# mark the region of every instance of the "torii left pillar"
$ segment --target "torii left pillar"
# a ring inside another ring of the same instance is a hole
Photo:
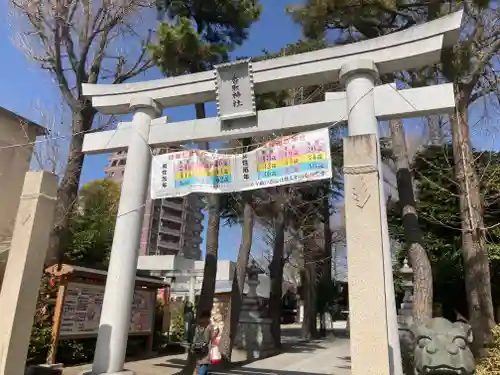
[[[135,97],[130,104],[130,110],[134,113],[132,122],[133,130],[130,135],[127,156],[127,162],[121,187],[120,201],[117,217],[102,309],[97,342],[91,375],[109,374],[117,375],[134,374],[124,369],[125,359],[136,275],[144,208],[150,172],[150,166],[152,154],[148,141],[151,121],[161,114],[161,108],[151,99],[147,97]]]

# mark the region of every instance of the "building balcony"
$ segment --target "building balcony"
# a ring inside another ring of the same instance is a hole
[[[182,217],[180,216],[175,216],[162,213],[161,217],[160,217],[162,221],[169,221],[182,224],[184,221]]]
[[[199,246],[202,242],[201,236],[197,235],[199,236],[185,237],[185,242],[184,240],[185,245],[189,245],[190,246],[192,245]]]
[[[203,226],[201,223],[191,222],[187,222],[185,226],[185,231],[187,235],[188,235],[193,232],[197,232],[196,231],[201,233],[203,230]]]
[[[181,237],[181,231],[180,229],[176,229],[170,228],[164,225],[162,225],[161,227],[160,225],[159,232],[162,234],[169,234]]]
[[[157,244],[158,248],[159,251],[157,252],[161,253],[162,248],[168,250],[173,250],[180,251],[181,249],[179,242],[174,242],[163,240],[158,240]]]
[[[162,210],[161,208],[162,215],[172,216],[176,216],[180,218],[182,217],[185,211],[182,209],[176,209],[169,207],[164,204],[162,204]]]
[[[169,200],[168,201],[167,199],[162,201],[162,206],[165,207],[171,208],[180,212],[183,210],[183,205],[182,200],[180,203],[175,201]]]

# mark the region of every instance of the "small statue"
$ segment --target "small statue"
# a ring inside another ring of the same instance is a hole
[[[439,317],[415,324],[409,329],[403,329],[404,333],[401,337],[401,344],[410,353],[415,375],[422,375],[447,374],[454,375],[471,375],[475,373],[475,361],[470,346],[472,342],[472,331],[470,325],[462,322],[451,323],[449,320]]]
[[[184,309],[184,341],[188,343],[191,343],[192,339],[193,329],[194,317],[193,304],[189,301],[188,300],[185,304]]]

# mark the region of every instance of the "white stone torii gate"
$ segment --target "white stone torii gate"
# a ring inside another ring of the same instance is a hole
[[[328,93],[324,102],[260,111],[256,118],[239,120],[238,127],[224,128],[219,118],[211,118],[173,123],[167,123],[166,117],[159,117],[163,108],[212,101],[216,99],[214,72],[205,72],[145,82],[114,85],[83,85],[83,94],[92,98],[93,107],[105,114],[121,114],[133,112],[133,122],[122,123],[114,130],[85,135],[83,150],[87,155],[129,149],[123,181],[92,374],[131,374],[123,369],[124,364],[135,274],[138,256],[143,207],[147,190],[151,159],[150,147],[254,136],[267,133],[285,133],[318,129],[348,119],[349,137],[344,141],[346,220],[350,293],[351,355],[352,373],[358,375],[402,374],[390,251],[380,157],[377,138],[378,120],[422,116],[439,113],[450,113],[454,108],[454,92],[451,84],[396,91],[391,85],[375,86],[376,75],[429,66],[439,62],[442,49],[452,46],[458,40],[463,12],[457,12],[446,17],[394,34],[353,44],[253,63],[253,78],[256,94],[341,80],[346,86],[346,93]]]

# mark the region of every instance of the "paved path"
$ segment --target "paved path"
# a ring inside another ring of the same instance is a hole
[[[276,356],[257,361],[239,368],[231,370],[230,373],[236,375],[252,375],[250,374],[262,375],[351,375],[350,366],[350,355],[349,340],[338,338],[336,339],[319,342],[306,343],[294,346],[294,348],[286,352]]]
[[[232,369],[228,372],[215,370],[210,373],[220,375],[224,374],[243,375],[350,375],[349,339],[336,338],[323,341],[319,341],[294,345],[294,347],[279,355],[254,362],[244,366]],[[130,362],[126,363],[126,368],[133,371],[138,375],[172,375],[181,370],[185,362],[185,355],[170,356]],[[79,375],[84,371],[89,370],[91,366],[81,366],[64,369],[63,375]]]
[[[335,338],[331,335],[327,339],[310,342],[301,342],[293,339],[299,327],[289,327],[286,337],[282,338],[287,347],[284,353],[276,356],[256,361],[241,367],[234,368],[229,371],[218,371],[214,368],[210,374],[247,375],[350,375],[350,355],[349,340],[344,338]],[[125,367],[139,375],[174,375],[182,369],[186,360],[186,354],[180,354],[128,362]],[[84,371],[90,370],[90,365],[65,368],[62,375],[79,375]]]

